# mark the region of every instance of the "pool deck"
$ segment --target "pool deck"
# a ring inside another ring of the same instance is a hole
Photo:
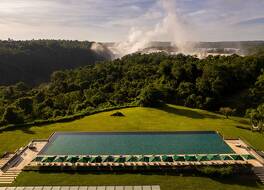
[[[250,146],[243,141],[244,140],[238,139],[234,139],[230,140],[228,139],[224,141],[233,149],[233,151],[237,154],[249,154],[253,155],[256,159],[252,160],[248,160],[249,163],[254,167],[264,167],[264,159],[256,153],[256,151]]]
[[[26,166],[32,161],[32,159],[36,157],[38,153],[42,150],[45,145],[46,145],[47,141],[39,140],[41,141],[34,141],[30,142],[27,146],[20,149],[11,157],[8,159],[11,159],[7,162],[5,164],[0,170],[0,184],[8,184],[12,183],[15,179],[20,173],[24,168]],[[34,148],[31,147],[33,146]]]
[[[156,185],[148,185],[144,186],[28,186],[22,187],[24,186],[16,187],[0,187],[0,190],[160,190],[160,186]]]

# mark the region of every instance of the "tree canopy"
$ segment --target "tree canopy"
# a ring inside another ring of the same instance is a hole
[[[229,107],[229,105],[224,105],[227,99],[246,90],[245,101],[238,103],[244,105],[243,109],[237,111],[244,115],[246,109],[251,108],[255,108],[261,103],[263,103],[263,80],[264,58],[261,56],[249,56],[243,57],[235,55],[229,56],[210,56],[204,59],[199,59],[193,56],[179,54],[177,55],[168,55],[164,53],[157,53],[155,54],[136,54],[128,55],[122,58],[111,61],[105,61],[71,70],[57,71],[52,74],[50,78],[50,82],[32,88],[28,84],[21,82],[14,85],[0,87],[0,118],[2,118],[2,123],[6,124],[11,122],[24,123],[40,119],[43,120],[67,116],[80,113],[84,111],[125,105],[158,106],[164,103],[174,103],[191,107],[217,111],[221,107]],[[237,107],[232,105],[235,110]]]
[[[111,53],[106,49],[103,51],[96,51],[91,48],[93,42],[84,41],[84,42],[77,41],[55,40],[41,40],[19,41],[14,41],[0,41],[0,85],[10,85],[14,84],[18,82],[24,82],[30,85],[38,85],[43,82],[47,82],[52,72],[59,70],[78,68],[79,67],[91,64],[93,64],[97,61],[101,61],[106,60],[111,58]]]

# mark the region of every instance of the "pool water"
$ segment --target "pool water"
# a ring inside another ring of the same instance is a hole
[[[200,132],[127,132],[93,133],[86,132],[74,133],[54,133],[50,139],[49,143],[46,145],[40,153],[42,155],[135,155],[172,154],[225,154],[234,153],[232,149],[226,144],[218,133],[211,131],[204,132],[198,131]]]

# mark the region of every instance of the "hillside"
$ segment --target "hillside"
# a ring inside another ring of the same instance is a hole
[[[235,126],[250,127],[246,119],[237,117],[233,117],[230,119],[226,119],[222,116],[211,112],[197,109],[192,109],[180,106],[169,105],[159,109],[151,108],[145,108],[139,107],[122,109],[120,110],[126,117],[117,117],[109,116],[116,111],[98,113],[98,114],[88,116],[82,119],[71,122],[46,125],[27,128],[23,127],[19,128],[9,128],[6,130],[1,129],[0,138],[0,153],[7,151],[12,151],[28,143],[31,139],[48,138],[54,131],[166,131],[189,130],[211,130],[218,131],[226,137],[240,137],[245,139],[258,149],[264,150],[264,143],[263,139],[264,135],[259,133],[252,133],[250,130],[240,129]],[[16,137],[16,141],[12,140]]]
[[[47,120],[51,121],[65,117],[71,117],[75,115],[92,112],[99,109],[129,105],[156,107],[166,103],[170,103],[208,110],[218,111],[223,106],[232,106],[223,102],[232,96],[244,90],[248,89],[246,96],[247,100],[238,104],[245,104],[242,109],[235,105],[231,108],[237,109],[239,115],[244,115],[247,108],[254,108],[263,103],[264,75],[261,70],[264,69],[264,57],[252,56],[243,57],[235,55],[226,57],[224,56],[210,56],[204,59],[199,59],[193,56],[177,55],[169,55],[161,53],[155,54],[135,54],[111,61],[106,61],[72,70],[56,71],[51,76],[50,82],[33,88],[28,87],[22,83],[14,85],[0,87],[0,126],[22,124],[42,120]]]
[[[10,40],[8,41],[0,41],[0,85],[8,85],[20,82],[24,82],[28,85],[38,85],[43,82],[47,82],[50,78],[50,76],[54,71],[77,68],[83,66],[93,64],[97,61],[107,60],[111,58],[111,52],[102,46],[98,50],[94,47],[93,42],[66,41],[62,40],[42,40],[20,41],[14,41]]]

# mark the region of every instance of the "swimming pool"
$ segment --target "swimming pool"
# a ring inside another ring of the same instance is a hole
[[[181,154],[227,154],[234,153],[232,149],[227,145],[219,134],[213,131],[198,131],[192,132],[182,131],[180,132],[105,132],[101,133],[97,132],[75,132],[73,133],[57,132],[52,135],[48,143],[39,154],[42,155],[142,155]]]

